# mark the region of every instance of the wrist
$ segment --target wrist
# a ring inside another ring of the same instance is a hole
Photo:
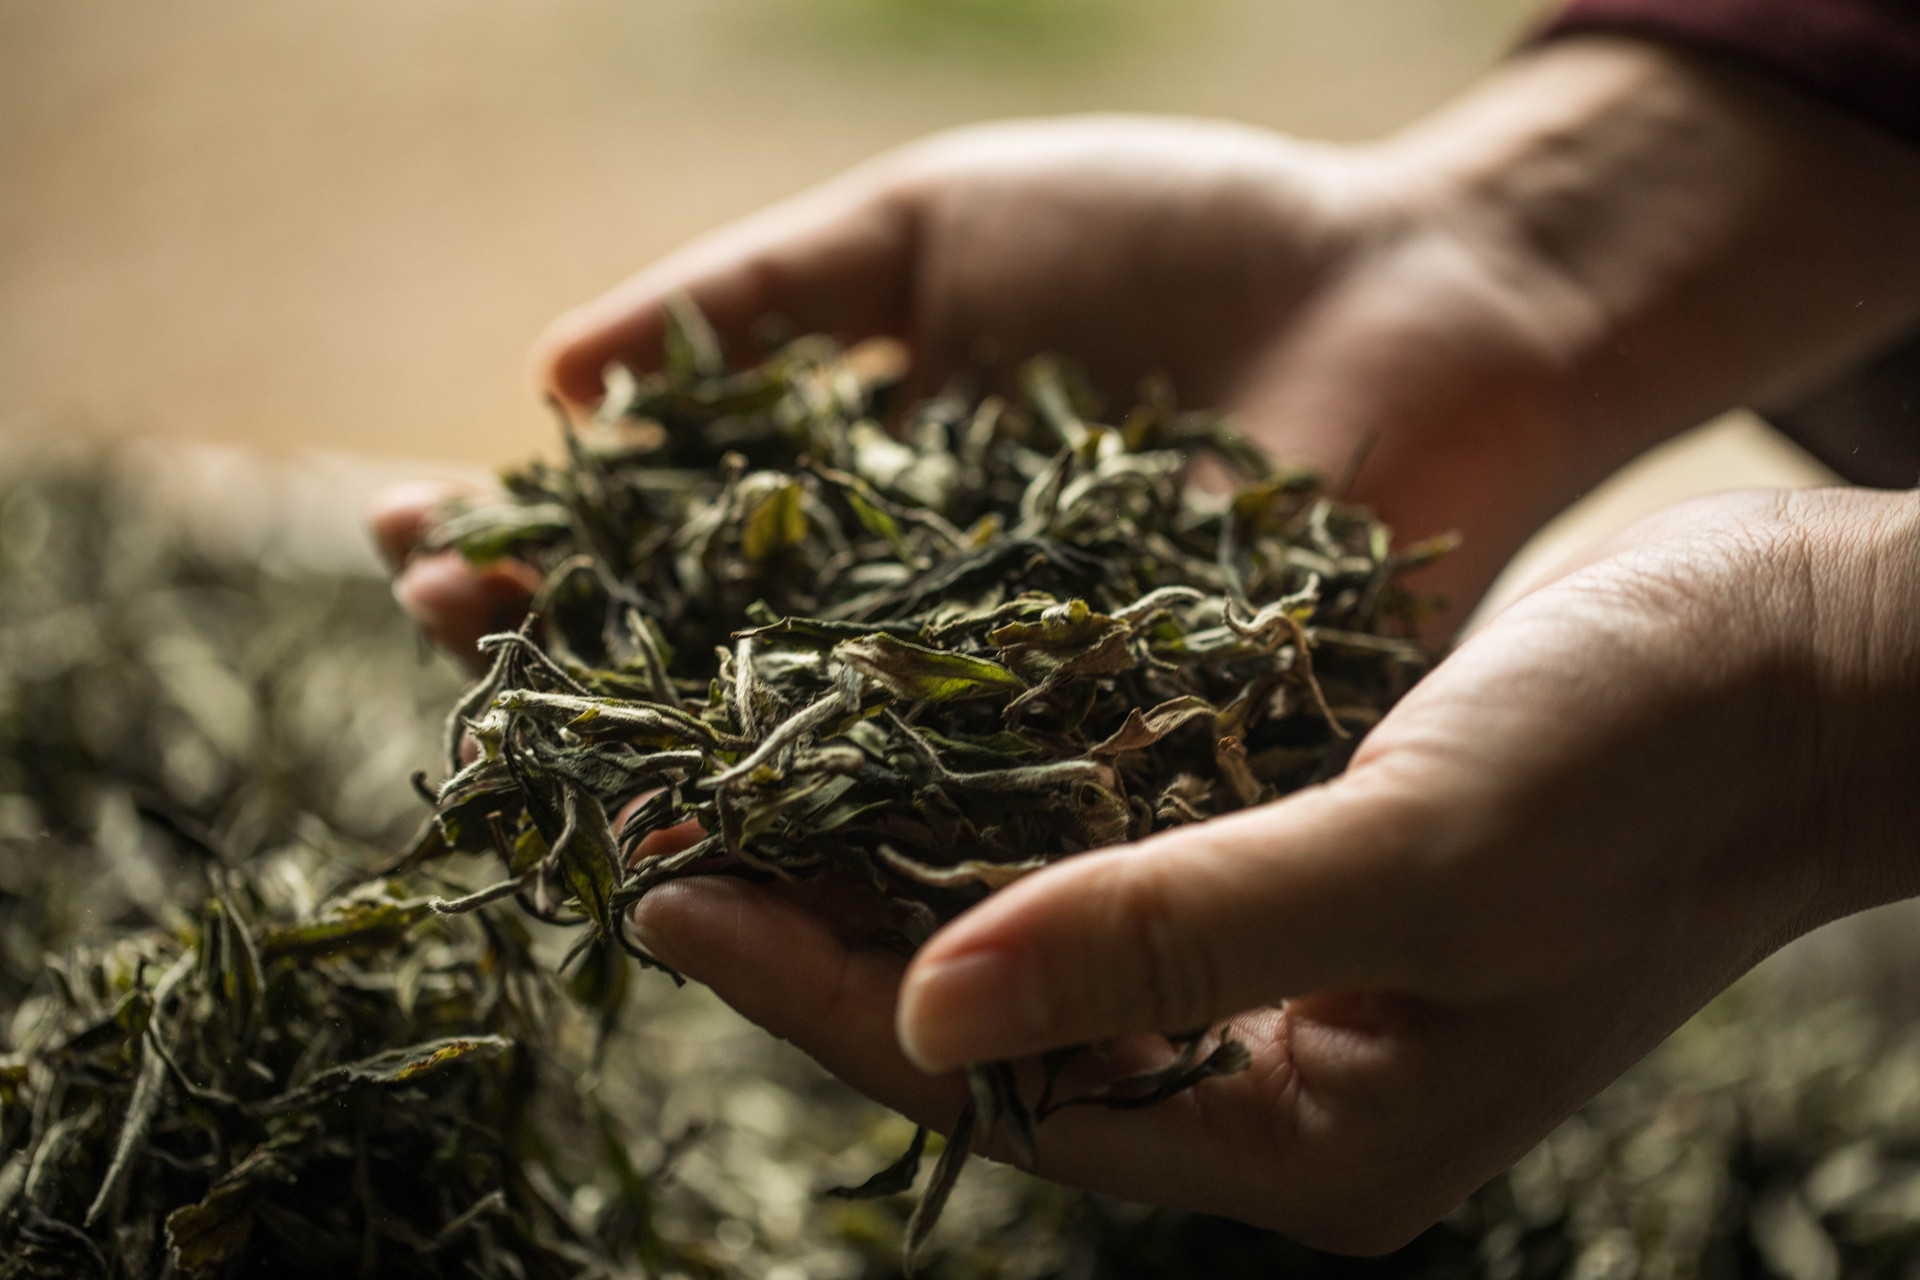
[[[1920,494],[1838,488],[1732,494],[1676,508],[1683,530],[1689,511],[1701,513],[1704,537],[1678,542],[1678,592],[1666,610],[1687,637],[1672,661],[1704,675],[1716,689],[1717,765],[1702,776],[1718,780],[1700,793],[1698,804],[1739,816],[1725,830],[1709,876],[1729,904],[1747,894],[1770,921],[1766,932],[1774,944],[1861,909],[1920,894]]]
[[[1591,661],[1637,725],[1615,762],[1652,770],[1620,794],[1638,793],[1623,828],[1686,887],[1676,890],[1693,918],[1742,939],[1741,967],[1799,934],[1859,910],[1920,893],[1920,630],[1920,494],[1839,487],[1799,491],[1745,490],[1677,504],[1624,531],[1551,591],[1555,618],[1575,617],[1595,605],[1605,642]]]
[[[1749,68],[1643,40],[1587,35],[1563,40],[1515,59],[1452,107],[1384,146],[1396,171],[1418,173],[1413,200],[1511,266],[1516,286],[1528,293],[1563,366],[1579,428],[1617,460],[1735,404],[1774,402],[1821,383],[1920,319],[1920,239],[1908,212],[1920,202],[1920,150]]]
[[[1817,770],[1811,821],[1842,897],[1827,914],[1836,915],[1920,894],[1920,593],[1920,490],[1893,492],[1835,488],[1796,496],[1796,524],[1805,527],[1806,593],[1811,601],[1817,718],[1813,738]]]

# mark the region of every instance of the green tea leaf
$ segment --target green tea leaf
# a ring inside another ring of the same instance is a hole
[[[841,643],[833,649],[832,656],[906,701],[946,702],[1022,692],[1027,684],[1005,667],[982,658],[904,642],[881,632]]]
[[[801,502],[802,490],[797,482],[789,481],[779,485],[758,504],[748,516],[742,534],[742,552],[750,562],[761,562],[800,544],[806,537],[808,526]]]
[[[473,1057],[489,1057],[512,1049],[512,1041],[497,1035],[450,1037],[389,1050],[358,1061],[329,1068],[287,1093],[252,1107],[260,1114],[275,1115],[298,1111],[343,1090],[360,1085],[384,1087],[402,1085]]]
[[[353,950],[376,951],[392,948],[410,927],[433,914],[428,899],[401,900],[385,898],[348,900],[334,905],[315,921],[268,931],[259,947],[263,962],[289,957],[309,960]]]

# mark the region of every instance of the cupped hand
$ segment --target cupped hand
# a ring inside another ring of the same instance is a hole
[[[962,1096],[958,1065],[1228,1020],[1253,1053],[1252,1067],[1142,1111],[1065,1110],[1039,1128],[1041,1174],[1137,1200],[1222,1213],[1340,1250],[1374,1251],[1402,1244],[1504,1166],[1762,955],[1824,920],[1920,889],[1920,805],[1910,781],[1920,742],[1920,496],[1835,491],[1736,495],[1679,508],[1628,534],[1592,562],[1525,598],[1472,636],[1375,728],[1341,778],[1267,806],[1060,863],[1001,891],[938,932],[910,962],[842,936],[818,915],[744,882],[709,878],[668,884],[642,902],[635,923],[649,948],[870,1095],[935,1128],[951,1124]]]

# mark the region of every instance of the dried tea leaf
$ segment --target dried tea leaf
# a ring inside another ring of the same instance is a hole
[[[1251,1053],[1243,1043],[1225,1038],[1203,1058],[1197,1053],[1203,1039],[1197,1036],[1188,1039],[1167,1067],[1115,1081],[1073,1098],[1054,1103],[1046,1114],[1069,1106],[1096,1105],[1116,1109],[1136,1109],[1156,1105],[1213,1077],[1236,1074],[1250,1065]]]
[[[971,1152],[977,1112],[975,1101],[970,1097],[961,1110],[938,1158],[927,1189],[910,1218],[907,1226],[903,1267],[908,1277],[913,1274],[918,1256],[939,1220]]]
[[[330,1094],[357,1085],[394,1085],[406,1083],[473,1055],[495,1055],[512,1047],[512,1042],[496,1035],[476,1037],[452,1037],[386,1051],[362,1060],[329,1068],[295,1089],[256,1107],[265,1114],[280,1114],[308,1106]]]
[[[880,632],[839,644],[833,649],[833,657],[897,696],[910,701],[943,702],[986,697],[1026,690],[1025,682],[1001,665],[981,658],[912,644]]]
[[[201,1201],[175,1210],[166,1218],[166,1235],[174,1263],[185,1275],[212,1275],[241,1256],[254,1227],[254,1208],[269,1186],[284,1186],[296,1180],[297,1173],[286,1153],[311,1139],[317,1126],[297,1124],[260,1146],[215,1182]]]
[[[268,931],[260,942],[260,956],[267,961],[288,957],[313,959],[359,948],[387,949],[411,926],[433,914],[429,899],[405,900],[382,898],[377,900],[355,899],[339,902],[321,919]]]
[[[999,863],[972,859],[945,866],[935,866],[913,860],[882,843],[876,850],[880,862],[911,880],[935,888],[951,888],[976,885],[996,890],[1048,865],[1044,859],[1032,859],[1009,863]]]
[[[1204,699],[1190,695],[1164,702],[1144,713],[1137,708],[1130,710],[1124,724],[1109,737],[1089,748],[1089,754],[1096,756],[1115,756],[1127,751],[1139,750],[1153,745],[1176,730],[1196,721],[1212,718],[1218,710]]]
[[[924,1126],[916,1126],[914,1134],[907,1148],[898,1159],[857,1186],[832,1188],[824,1194],[834,1198],[853,1200],[875,1199],[909,1191],[917,1178],[930,1131]]]
[[[786,481],[781,483],[756,505],[747,519],[742,535],[741,551],[749,562],[765,561],[803,541],[807,532],[807,521],[802,505],[802,489],[796,481]]]

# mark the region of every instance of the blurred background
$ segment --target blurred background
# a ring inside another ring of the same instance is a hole
[[[278,451],[321,449],[499,463],[546,442],[551,426],[524,386],[523,353],[546,320],[694,235],[929,130],[986,118],[1095,109],[1222,115],[1317,137],[1358,140],[1392,128],[1443,100],[1495,61],[1525,27],[1535,0],[522,0],[512,4],[449,0],[129,4],[112,0],[7,0],[0,11],[0,419],[11,431],[125,433],[233,443]]]

